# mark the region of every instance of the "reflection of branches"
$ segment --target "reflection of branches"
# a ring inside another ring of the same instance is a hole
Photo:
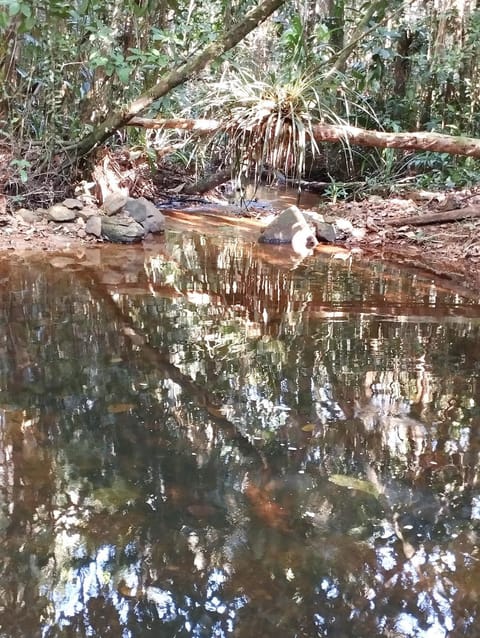
[[[50,437],[57,455],[55,492],[46,496],[65,517],[49,519],[48,543],[56,533],[57,574],[63,571],[69,587],[81,569],[76,549],[61,546],[63,537],[81,534],[81,560],[104,585],[85,592],[84,610],[70,621],[85,632],[99,618],[105,594],[105,636],[118,621],[113,610],[129,606],[132,623],[151,622],[152,630],[183,632],[182,621],[199,624],[207,634],[217,621],[216,598],[230,611],[235,635],[287,636],[294,625],[299,635],[338,634],[378,635],[404,610],[423,619],[419,596],[434,616],[438,616],[443,595],[447,611],[457,595],[457,617],[465,589],[473,609],[476,586],[462,581],[478,575],[474,555],[478,423],[472,427],[469,442],[464,434],[472,417],[464,400],[465,373],[445,372],[445,383],[437,378],[452,361],[453,343],[461,343],[460,353],[469,350],[468,375],[475,371],[476,362],[469,349],[477,335],[466,326],[383,321],[363,316],[349,323],[332,321],[332,301],[319,282],[260,266],[251,252],[222,254],[222,268],[216,251],[197,248],[190,253],[192,268],[169,291],[152,286],[159,303],[144,298],[148,282],[132,283],[141,295],[138,305],[122,282],[116,290],[98,281],[102,276],[88,265],[74,274],[88,292],[76,291],[81,301],[55,307],[68,332],[53,334],[60,321],[49,318],[42,327],[53,332],[36,341],[50,350],[35,358],[34,321],[26,312],[28,328],[23,334],[20,307],[12,334],[11,359],[21,361],[23,347],[51,373],[54,354],[67,347],[68,373],[76,379],[87,359],[75,350],[87,327],[92,330],[90,384],[74,386],[80,402],[54,415],[55,423],[69,426]],[[132,384],[130,363],[143,375],[166,380],[151,392],[145,389],[114,412],[102,402]],[[163,294],[187,295],[186,287],[216,305],[193,310],[181,301],[172,312],[162,312]],[[15,499],[32,519],[24,495],[38,505],[43,496],[16,478]],[[103,359],[127,340],[135,360],[108,368]],[[357,398],[356,413],[344,418],[337,407],[341,390],[353,402]],[[70,391],[68,379],[61,378],[62,397],[43,398],[41,415]],[[224,585],[214,597],[208,576],[223,568]],[[234,418],[224,413],[217,393],[230,393],[225,401],[239,406]],[[111,552],[103,565],[91,545],[105,542]],[[458,594],[444,577],[453,558],[464,572],[450,575]],[[196,367],[208,381],[200,384],[185,372]],[[343,487],[331,479],[334,473],[357,480]],[[132,594],[124,583],[134,571],[138,591]],[[376,485],[378,496],[356,489],[369,481]],[[165,350],[161,339],[178,346],[174,356]],[[24,307],[48,308],[48,298]],[[185,311],[185,325],[170,318]],[[251,439],[243,433],[243,423],[255,431]],[[144,271],[139,259],[132,282]],[[168,625],[166,606],[177,616]],[[55,614],[68,608],[55,600]],[[423,409],[411,411],[412,396]],[[32,530],[47,528],[41,517]],[[260,319],[248,333],[248,319]],[[459,547],[453,539],[458,530],[462,539]],[[198,336],[209,338],[208,346],[198,342]],[[11,546],[4,545],[6,566]],[[223,436],[234,443],[222,446]]]
[[[129,316],[125,314],[112,297],[106,285],[101,283],[92,268],[87,267],[76,274],[82,279],[93,298],[106,307],[115,318],[123,334],[131,343],[142,362],[152,365],[160,378],[168,379],[180,386],[185,393],[196,401],[198,407],[205,409],[212,423],[241,448],[244,453],[251,454],[258,457],[259,453],[255,446],[229,419],[222,415],[221,408],[212,398],[208,390],[196,383],[189,377],[181,372],[175,365],[170,362],[168,353],[161,352],[149,344],[147,335],[143,334],[133,323]]]

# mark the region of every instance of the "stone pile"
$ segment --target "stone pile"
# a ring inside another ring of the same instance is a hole
[[[25,222],[34,226],[56,226],[67,234],[83,239],[91,236],[111,242],[122,243],[129,243],[141,241],[149,234],[163,233],[165,229],[165,217],[152,202],[143,197],[137,199],[118,193],[113,193],[106,198],[102,208],[98,208],[90,204],[85,204],[80,199],[69,198],[46,209],[38,208],[36,210],[20,209],[16,211],[16,215]]]

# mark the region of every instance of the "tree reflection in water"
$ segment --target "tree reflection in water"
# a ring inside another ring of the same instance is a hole
[[[120,636],[389,636],[461,636],[472,632],[478,620],[480,493],[477,486],[479,431],[478,392],[480,306],[469,294],[446,290],[415,274],[403,274],[379,264],[343,264],[316,256],[296,266],[272,248],[267,261],[262,248],[230,238],[214,240],[187,233],[170,235],[165,245],[148,248],[103,247],[76,258],[1,258],[0,397],[1,542],[0,547],[0,635],[9,637]]]

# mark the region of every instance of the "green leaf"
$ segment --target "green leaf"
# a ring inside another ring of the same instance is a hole
[[[13,2],[9,3],[9,8],[8,10],[9,16],[13,17],[19,13],[21,7],[19,2]]]
[[[378,499],[380,495],[378,488],[370,481],[346,475],[338,474],[334,474],[329,477],[329,481],[341,487],[353,490],[357,490],[373,496]]]
[[[36,20],[35,16],[36,15],[32,14],[30,16],[26,17],[24,21],[23,22],[23,27],[25,31],[30,31],[35,24]]]
[[[109,59],[105,56],[100,55],[96,52],[93,52],[90,57],[90,63],[91,61],[92,68],[96,68],[104,66],[109,62]]]
[[[126,66],[121,66],[116,68],[116,73],[120,81],[124,84],[128,84],[130,77],[130,67]]]

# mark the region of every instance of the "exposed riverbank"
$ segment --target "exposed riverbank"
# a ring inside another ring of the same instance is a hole
[[[384,260],[419,269],[462,289],[466,287],[474,290],[480,285],[480,189],[472,189],[459,192],[431,192],[413,191],[399,196],[382,198],[377,196],[364,197],[355,201],[338,201],[334,203],[310,192],[303,192],[298,203],[301,208],[319,211],[327,221],[348,223],[355,232],[347,234],[347,239],[334,245],[320,246],[314,250],[352,259],[366,259]],[[217,189],[199,197],[188,197],[181,194],[187,176],[167,169],[156,174],[154,181],[137,171],[136,176],[141,176],[129,190],[133,197],[144,196],[159,206],[166,217],[166,229],[180,223],[204,233],[215,234],[219,224],[235,226],[240,233],[245,232],[250,240],[255,241],[260,230],[271,217],[296,201],[297,191],[283,187],[263,187],[256,193],[249,192],[246,200],[239,201]],[[89,234],[85,216],[66,222],[54,222],[31,203],[27,208],[20,208],[21,199],[0,195],[0,250],[17,251],[39,250],[48,252],[65,251],[105,243],[103,238]],[[98,197],[86,197],[84,206],[99,210]],[[149,235],[145,242],[159,241]],[[462,218],[462,211],[468,211],[466,218]],[[450,215],[454,218],[441,222]]]

